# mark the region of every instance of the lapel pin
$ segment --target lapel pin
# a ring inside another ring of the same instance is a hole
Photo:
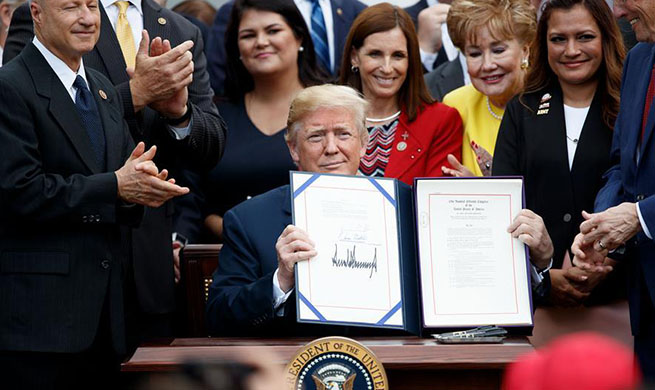
[[[158,23],[161,25],[165,25],[167,22],[165,18],[161,17],[159,18],[158,19]]]
[[[546,102],[550,100],[552,96],[548,93],[547,93],[543,95],[541,99],[541,103],[542,103]]]
[[[537,111],[537,115],[541,115],[548,114],[549,110],[547,109],[541,109]]]
[[[407,143],[405,142],[409,137],[409,135],[407,131],[405,131],[401,136],[403,140],[404,141],[400,141],[397,145],[397,149],[398,151],[402,151],[406,150],[407,146]]]
[[[336,11],[337,15],[342,16],[343,12],[341,8],[337,8]]]
[[[99,91],[98,89],[99,96],[104,100],[105,100],[107,99],[107,95],[104,90],[100,89]]]
[[[539,109],[549,108],[549,104],[550,106],[549,102],[544,102],[546,103],[543,103],[539,105]]]

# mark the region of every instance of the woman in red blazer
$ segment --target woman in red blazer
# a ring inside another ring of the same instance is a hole
[[[452,154],[461,158],[462,126],[461,118],[456,110],[434,101],[425,86],[416,33],[411,18],[403,9],[386,3],[382,3],[366,8],[354,21],[346,41],[340,77],[341,83],[361,91],[369,104],[366,118],[369,135],[366,155],[362,158],[359,173],[368,176],[382,176],[396,178],[411,185],[415,177],[442,176],[441,165],[447,165],[447,155]]]

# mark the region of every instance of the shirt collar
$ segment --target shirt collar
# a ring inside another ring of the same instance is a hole
[[[75,72],[68,67],[65,63],[41,43],[35,35],[33,42],[36,47],[44,57],[47,62],[58,77],[70,95],[71,89],[76,78],[79,74],[84,79],[87,84],[87,87],[90,88],[86,76],[83,62],[83,58],[80,62],[80,66],[77,72]]]
[[[439,1],[437,0],[427,0],[427,3],[428,7],[439,4]]]
[[[138,11],[140,15],[143,15],[142,6],[142,1],[140,0],[129,0],[129,3],[135,7]],[[109,8],[115,3],[121,0],[101,0],[101,2],[103,6],[103,8],[107,9]]]

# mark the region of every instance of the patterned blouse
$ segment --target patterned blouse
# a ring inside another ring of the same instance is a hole
[[[398,118],[390,123],[377,126],[368,127],[369,137],[366,154],[361,160],[358,174],[373,177],[383,177],[387,166],[392,149],[395,134],[398,124]]]

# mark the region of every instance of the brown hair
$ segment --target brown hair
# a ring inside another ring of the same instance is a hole
[[[558,79],[548,64],[547,34],[549,18],[554,10],[569,10],[577,5],[582,5],[590,14],[598,25],[602,39],[603,60],[595,76],[599,81],[596,93],[600,95],[603,120],[608,127],[613,128],[619,109],[620,92],[623,64],[625,56],[625,49],[620,31],[611,11],[604,0],[552,0],[544,5],[537,31],[537,38],[532,46],[531,50],[534,61],[527,78],[525,93],[538,91]]]
[[[186,0],[181,2],[171,9],[173,11],[181,14],[185,14],[196,18],[202,22],[209,27],[212,26],[215,15],[217,11],[213,6],[206,1],[202,0]]]
[[[362,47],[366,38],[370,35],[391,30],[397,27],[401,29],[407,41],[408,61],[408,67],[406,79],[398,92],[398,100],[401,108],[405,110],[410,122],[415,119],[422,105],[434,102],[425,84],[422,65],[420,59],[419,46],[416,31],[410,16],[401,8],[387,3],[380,3],[363,10],[354,21],[345,42],[340,74],[340,83],[352,87],[361,92],[362,86],[360,74],[351,70],[351,51]]]
[[[500,40],[507,40],[516,39],[521,45],[530,45],[534,39],[537,25],[535,9],[528,0],[454,0],[448,13],[447,22],[449,35],[455,45],[463,52],[467,43],[475,42],[479,27],[487,27],[494,38]]]

